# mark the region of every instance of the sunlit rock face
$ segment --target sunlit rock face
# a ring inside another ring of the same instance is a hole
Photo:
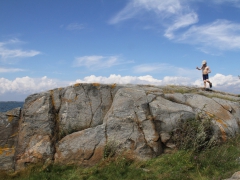
[[[94,165],[106,156],[126,155],[126,156],[142,160],[149,159],[160,155],[166,151],[176,148],[172,140],[172,132],[178,128],[183,121],[191,119],[193,120],[201,115],[211,120],[214,131],[214,137],[220,141],[224,141],[233,136],[239,132],[240,114],[240,98],[234,95],[221,92],[211,91],[202,91],[201,89],[193,87],[171,86],[125,85],[106,85],[94,83],[95,84],[76,84],[72,86],[50,90],[46,92],[31,95],[27,97],[23,108],[14,109],[5,113],[0,113],[0,170],[19,170],[24,168],[30,164],[41,163],[73,164],[80,165]]]

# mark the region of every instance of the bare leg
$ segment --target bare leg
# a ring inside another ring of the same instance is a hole
[[[204,80],[204,88],[206,88],[206,80]]]
[[[206,82],[208,82],[210,87],[211,88],[212,88],[212,84],[207,78]]]

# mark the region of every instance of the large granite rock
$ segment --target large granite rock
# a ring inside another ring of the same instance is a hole
[[[19,133],[18,144],[16,152],[16,170],[24,167],[30,163],[34,163],[47,160],[48,158],[52,159],[54,150],[54,145],[53,147],[54,140],[58,135],[56,131],[56,115],[54,111],[54,107],[52,102],[51,93],[46,91],[45,93],[35,94],[28,97],[25,102],[22,113],[21,121],[19,127]]]
[[[55,89],[42,93],[30,95],[26,100],[22,111],[20,108],[4,113],[0,113],[0,130],[1,134],[0,143],[0,170],[19,170],[24,168],[29,164],[43,162],[63,164],[93,165],[105,157],[122,154],[139,159],[147,159],[155,157],[165,152],[165,149],[175,149],[175,144],[171,140],[173,131],[178,128],[184,121],[198,117],[203,117],[211,120],[214,131],[214,136],[219,140],[223,141],[239,132],[240,116],[240,98],[235,95],[212,91],[206,92],[200,89],[191,87],[171,86],[162,87],[142,85],[103,85],[95,83],[93,84],[77,84],[68,87]]]
[[[111,107],[108,113],[104,119],[104,123],[106,127],[107,141],[113,141],[117,143],[120,151],[123,150],[128,152],[131,156],[143,159],[154,157],[162,152],[162,148],[159,139],[159,135],[155,128],[154,122],[150,113],[149,104],[146,92],[142,89],[138,87],[132,87],[130,88],[123,88],[118,91],[115,96]]]
[[[21,110],[20,108],[18,108],[2,113],[0,113],[0,161],[0,170],[14,170],[15,162],[15,152],[17,148],[18,127],[19,125]]]

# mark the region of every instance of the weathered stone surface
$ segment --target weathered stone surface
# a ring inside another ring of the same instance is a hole
[[[45,92],[47,93],[36,94],[29,96],[25,101],[22,114],[22,120],[20,124],[19,131],[18,145],[16,153],[16,169],[20,169],[25,167],[29,163],[38,161],[36,159],[43,161],[49,158],[52,159],[53,153],[49,153],[42,151],[43,146],[44,144],[52,148],[53,144],[52,145],[51,140],[54,136],[55,126],[55,115],[53,112],[53,107],[50,92]]]
[[[31,95],[26,99],[22,112],[19,108],[5,113],[0,113],[0,131],[2,135],[0,138],[0,170],[4,170],[21,169],[32,163],[45,162],[50,162],[62,164],[71,164],[92,165],[101,160],[107,154],[110,147],[116,155],[123,153],[133,158],[142,159],[148,159],[156,156],[175,148],[175,144],[171,140],[171,133],[179,127],[180,123],[190,119],[195,120],[196,116],[202,119],[206,118],[212,121],[216,138],[223,140],[227,140],[228,136],[233,136],[239,132],[240,116],[240,98],[234,95],[213,91],[205,92],[198,88],[177,86],[124,85],[103,85],[95,83],[91,84],[77,84],[63,88],[58,88],[45,92]]]
[[[105,132],[105,128],[104,124],[93,128],[89,128],[82,131],[76,132],[66,136],[61,140],[57,143],[56,148],[55,159],[55,163],[62,164],[72,164],[91,165],[97,162],[103,158],[104,153],[104,149],[106,142]]]
[[[109,109],[112,103],[111,88],[110,86],[101,86],[98,84],[92,85],[88,85],[76,84],[76,85],[69,87],[65,89],[60,97],[61,99],[61,106],[58,114],[59,120],[59,129],[60,133],[65,134],[69,134],[78,131],[83,130],[90,127],[94,127],[103,123],[103,119],[105,115]]]
[[[20,118],[20,114],[21,110],[20,108],[18,108],[2,113],[0,113],[0,135],[1,133],[0,140],[0,147],[11,147],[15,145],[16,145],[16,138],[18,131],[18,126]]]
[[[53,146],[50,137],[47,135],[44,136],[40,135],[33,135],[30,140],[28,144],[28,146],[25,150],[23,154],[21,154],[20,158],[17,159],[17,169],[24,167],[30,163],[37,163],[42,161],[51,160],[52,160],[53,152]]]
[[[112,106],[104,120],[106,124],[107,141],[113,141],[117,143],[120,150],[127,150],[130,156],[136,157],[142,159],[154,157],[162,152],[161,144],[159,140],[159,136],[155,129],[155,126],[150,114],[148,103],[147,96],[144,90],[140,90],[137,88],[121,88],[115,96]]]
[[[170,142],[169,141],[171,137],[169,134],[170,133],[176,128],[177,128],[181,120],[193,119],[195,118],[195,114],[193,110],[190,106],[185,105],[176,103],[163,98],[164,97],[157,97],[154,101],[149,104],[151,113],[154,118],[155,123],[156,125],[156,129],[160,136],[162,143],[164,143],[166,147],[173,148],[176,146]]]
[[[223,140],[226,140],[227,136],[234,136],[238,131],[239,133],[239,124],[238,126],[239,120],[239,102],[231,101],[224,99],[215,98],[215,97],[211,98],[198,94],[181,94],[177,93],[179,94],[169,94],[165,95],[166,98],[171,100],[177,103],[185,104],[192,107],[194,110],[196,115],[197,113],[203,112],[214,122],[215,126],[214,126],[216,133],[218,133]],[[233,99],[237,97],[233,96],[234,97]]]
[[[182,120],[188,119],[192,119],[196,116],[195,115],[192,108],[189,106],[181,104],[176,103],[168,100],[161,97],[156,97],[158,98],[149,104],[151,112],[153,116],[155,121],[160,121],[156,123],[160,125],[161,126],[157,127],[157,128],[159,132],[165,131],[163,132],[169,132],[173,130],[177,126],[179,121]]]
[[[239,124],[240,122],[240,115],[239,102],[224,100],[226,99],[215,98],[211,98],[215,101],[221,105],[224,109],[232,114],[237,121]]]
[[[19,109],[21,108],[15,108],[15,109],[2,113],[0,113],[0,135],[1,133],[0,140],[0,169],[3,170],[13,170],[14,168],[14,156],[17,144],[18,130],[19,123],[21,110]]]

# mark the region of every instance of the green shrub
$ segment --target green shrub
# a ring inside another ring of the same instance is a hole
[[[199,118],[199,116],[196,117],[198,118],[185,120],[180,120],[179,124],[177,129],[176,129],[171,133],[172,135],[172,139],[177,148],[180,149],[186,150],[191,149],[194,151],[201,151],[205,149],[210,148],[216,145],[217,141],[214,135],[214,131],[211,119],[206,116],[204,117],[206,118]]]
[[[118,145],[115,141],[111,140],[112,141],[108,141],[105,146],[104,149],[104,154],[103,155],[104,159],[111,157],[113,157],[116,153]]]
[[[216,180],[230,178],[234,172],[239,171],[240,167],[240,135],[230,139],[224,143],[216,143],[211,126],[211,120],[208,116],[204,116],[204,112],[200,112],[196,119],[190,119],[182,122],[179,128],[174,131],[172,135],[175,139],[177,146],[180,150],[173,152],[170,154],[163,154],[158,157],[145,161],[138,161],[122,156],[116,156],[117,147],[118,147],[117,143],[113,141],[109,141],[106,146],[104,152],[104,159],[93,167],[71,166],[61,165],[45,165],[29,166],[23,171],[15,173],[0,172],[0,179],[8,180],[12,179],[19,180],[96,180],[155,180],[155,179],[162,180]]]

